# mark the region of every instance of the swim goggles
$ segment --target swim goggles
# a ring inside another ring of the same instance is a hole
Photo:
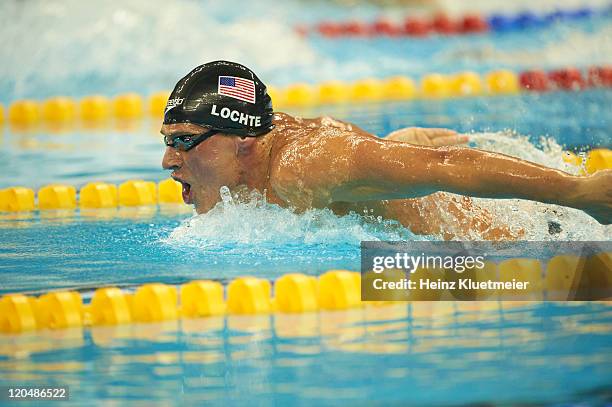
[[[173,138],[168,136],[164,136],[164,141],[165,145],[174,148],[184,151],[188,151],[202,142],[216,134],[220,131],[213,129],[211,129],[199,135],[187,135],[177,136]]]

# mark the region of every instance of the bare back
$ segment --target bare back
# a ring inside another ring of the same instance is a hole
[[[277,114],[274,143],[271,159],[270,182],[273,193],[273,202],[301,211],[311,208],[329,208],[341,216],[353,212],[375,218],[381,217],[396,220],[416,233],[441,235],[446,238],[479,237],[485,239],[505,239],[517,237],[506,228],[492,226],[492,217],[488,212],[478,207],[467,197],[458,198],[441,192],[415,199],[367,200],[360,202],[343,201],[334,187],[351,182],[351,160],[355,159],[354,151],[364,138],[377,138],[355,126],[326,117],[314,119],[301,119],[282,114]]]

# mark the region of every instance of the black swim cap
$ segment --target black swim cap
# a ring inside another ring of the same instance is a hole
[[[267,94],[266,87],[251,70],[240,64],[226,61],[215,61],[197,67],[178,82],[170,96],[164,113],[164,124],[191,123],[211,127],[221,132],[245,136],[257,136],[269,132],[272,128],[273,110],[270,96]]]

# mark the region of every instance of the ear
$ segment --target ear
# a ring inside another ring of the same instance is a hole
[[[250,154],[253,150],[256,143],[256,137],[235,137],[236,153],[238,156],[242,155],[246,155]]]

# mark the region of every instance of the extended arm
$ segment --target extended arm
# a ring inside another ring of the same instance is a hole
[[[612,217],[612,171],[603,171],[589,177],[577,177],[549,168],[505,155],[470,148],[454,147],[432,148],[376,139],[372,137],[361,138],[358,147],[354,148],[349,180],[338,186],[332,194],[336,200],[353,201],[408,198],[423,196],[438,191],[446,191],[475,197],[496,198],[518,198],[562,205],[582,209],[603,223],[608,224]]]

